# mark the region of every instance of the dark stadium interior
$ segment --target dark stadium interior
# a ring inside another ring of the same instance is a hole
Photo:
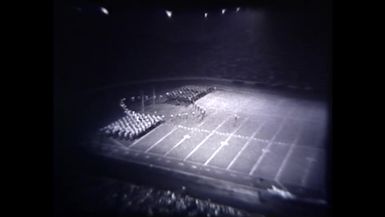
[[[56,216],[291,216],[330,216],[331,118],[331,40],[332,16],[331,1],[313,0],[257,0],[253,1],[239,0],[142,0],[55,0],[53,9],[54,23],[54,203]]]

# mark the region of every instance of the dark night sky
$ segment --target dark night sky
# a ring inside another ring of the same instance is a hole
[[[67,90],[76,91],[105,85],[117,82],[158,77],[183,76],[202,76],[246,78],[266,77],[273,74],[279,79],[298,79],[302,80],[321,79],[330,72],[331,32],[331,12],[327,5],[316,2],[304,4],[301,0],[294,3],[266,3],[258,7],[247,7],[241,4],[241,10],[236,14],[234,6],[228,8],[225,14],[221,15],[222,4],[213,4],[209,10],[205,5],[196,7],[173,8],[173,19],[168,19],[164,10],[173,6],[155,5],[139,7],[129,7],[128,5],[114,4],[110,0],[107,4],[83,3],[68,3],[56,7],[55,14],[54,38],[55,86],[57,90]],[[98,10],[99,5],[108,8],[110,13],[107,17]],[[203,12],[208,12],[208,19],[204,19]],[[81,8],[81,12],[75,8]]]

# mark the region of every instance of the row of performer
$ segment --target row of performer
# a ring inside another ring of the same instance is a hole
[[[202,97],[215,89],[212,87],[206,88],[208,87],[193,86],[185,86],[183,87],[182,87],[166,93],[168,100],[173,100],[178,102],[189,103],[193,103],[198,99]]]
[[[112,123],[107,126],[100,129],[103,134],[109,136],[116,138],[131,140],[136,139],[150,130],[154,127],[163,122],[163,118],[158,115],[148,114],[144,114],[129,110],[125,112],[127,115],[120,119]]]

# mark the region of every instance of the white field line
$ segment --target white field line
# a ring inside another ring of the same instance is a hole
[[[288,160],[292,154],[292,153],[302,134],[304,130],[304,125],[302,124],[300,131],[299,129],[296,138],[290,146],[288,151],[285,156],[285,157],[280,166],[278,171],[277,172],[275,178],[274,176],[274,180],[279,182],[280,180],[280,178],[284,168],[285,168],[288,161]]]
[[[314,162],[317,161],[313,158],[306,159],[310,162],[309,163],[308,166],[305,171],[304,174],[303,178],[301,180],[301,186],[306,187],[306,183],[308,179],[310,172]]]
[[[247,147],[254,138],[254,137],[266,123],[268,121],[264,120],[264,122],[258,126],[256,130],[253,133],[248,139],[247,141],[240,150],[237,154],[229,164],[226,168],[226,170],[229,170],[231,167],[239,157],[242,153]]]
[[[229,144],[227,144],[228,142],[231,138],[244,124],[245,123],[246,123],[249,118],[245,118],[241,124],[227,137],[225,141],[222,141],[220,147],[217,148],[215,152],[211,155],[209,159],[208,158],[204,164],[206,166],[216,155],[222,148],[224,146]]]
[[[165,157],[166,156],[172,151],[176,148],[187,139],[191,138],[190,137],[189,135],[185,135],[180,141],[169,150],[163,155]]]
[[[131,148],[132,147],[145,138],[155,131],[162,126],[163,126],[162,124],[158,126],[153,129],[149,132],[147,133],[137,140],[135,140],[132,144],[127,147]]]
[[[228,121],[230,117],[228,117],[228,118],[221,122],[214,130],[199,143],[189,154],[185,157],[183,161],[186,161],[200,146],[205,142],[214,134],[216,130],[220,128],[226,121],[227,123],[227,119]]]
[[[145,154],[146,153],[158,144],[167,137],[171,134],[177,129],[179,128],[175,127],[173,129],[164,136],[161,138],[155,143],[145,150]]]
[[[269,153],[270,148],[272,145],[276,137],[280,132],[282,129],[284,125],[288,119],[287,117],[292,113],[295,111],[295,107],[292,111],[288,112],[287,116],[283,119],[281,124],[278,129],[274,135],[270,140],[269,144],[267,146],[264,150],[262,150],[263,152],[257,161],[253,166],[249,173],[251,176],[258,167],[264,158],[264,157],[268,151]],[[282,99],[281,102],[283,101]]]
[[[249,173],[249,175],[252,175],[254,172],[258,167],[261,162],[266,154],[269,150],[271,146],[272,145],[275,138],[279,133],[282,129],[284,125],[284,124],[286,121],[286,119],[284,119],[276,132],[272,138],[271,139],[269,143],[265,149],[264,149],[262,154],[261,155],[258,159],[256,163],[253,166]]]

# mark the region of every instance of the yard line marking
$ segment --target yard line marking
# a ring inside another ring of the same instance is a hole
[[[161,124],[157,127],[156,127],[149,132],[144,135],[140,138],[136,140],[130,145],[127,147],[129,148],[133,147],[135,145],[146,137],[148,136],[155,131],[157,130],[155,129],[161,128],[159,127],[163,125]]]
[[[267,122],[266,118],[263,123],[259,126],[257,128],[249,138],[247,141],[240,150],[237,154],[229,164],[226,168],[226,170],[229,170],[230,168],[239,157],[242,153],[247,147],[253,139],[255,136],[260,130]]]
[[[191,128],[180,125],[177,125],[177,127],[183,129],[191,131],[194,131],[191,133],[198,132],[210,133],[211,131],[209,130],[197,128]],[[246,140],[250,138],[251,137],[245,136],[244,136],[237,134],[233,134],[232,137],[240,138],[242,139],[246,139]],[[224,133],[216,131],[215,130],[215,134],[226,136],[230,135],[232,133]],[[269,140],[262,139],[258,138],[252,138],[250,139],[264,142],[268,142]],[[290,145],[290,143],[276,142],[277,144],[284,145]]]
[[[290,144],[289,150],[286,154],[284,159],[281,164],[278,171],[277,172],[275,178],[274,176],[274,180],[279,182],[280,177],[283,170],[286,166],[288,160],[290,156],[291,156],[294,149],[294,148],[298,142],[298,141],[304,130],[304,125],[303,122],[300,131],[299,129],[295,140],[292,144]]]
[[[192,153],[196,151],[209,137],[213,135],[216,131],[217,130],[229,119],[232,117],[230,116],[227,118],[219,125],[202,141],[198,146],[194,148],[192,152],[190,152],[188,156],[187,155],[185,159],[184,160],[184,161],[189,157],[193,154]],[[237,113],[238,113],[241,107],[237,107],[239,108],[234,112]],[[218,150],[217,149],[215,153],[218,153],[216,152],[220,150]],[[222,143],[221,146],[223,146]],[[207,165],[206,163],[205,165]]]
[[[141,151],[137,151],[139,150],[132,149],[131,151],[133,152],[135,156],[139,156],[137,155],[144,153]],[[180,159],[174,157],[168,156],[166,157],[166,161],[168,160],[172,160],[179,161]],[[148,155],[151,155],[157,157],[164,157],[160,154],[154,153],[149,152]]]
[[[209,168],[213,169],[222,170],[225,172],[229,172],[224,169],[224,168],[212,165],[207,165],[205,168],[205,170],[209,171],[210,170]],[[247,176],[247,173],[242,172],[234,170],[230,170],[232,169],[228,170],[235,174],[237,174],[242,177],[245,178],[247,178],[244,176]],[[187,160],[185,161],[191,164],[194,164],[198,166],[202,166],[202,164]],[[172,158],[175,160],[179,160],[180,159]],[[166,157],[169,158],[170,158],[170,156]],[[149,153],[152,154],[154,153]]]
[[[297,109],[295,108],[294,108],[290,111],[286,113],[288,113],[284,118],[282,121],[281,126],[280,124],[279,128],[274,135],[270,140],[270,141],[266,148],[264,149],[262,154],[254,165],[250,172],[249,171],[249,175],[252,175],[262,161],[267,152],[271,152],[269,151],[277,135],[279,134],[291,113],[295,113],[293,112]],[[282,100],[281,101],[282,103]]]
[[[303,178],[301,180],[301,186],[306,187],[306,182],[310,173],[313,163],[316,161],[314,158],[306,158],[309,162],[307,169],[305,170]]]
[[[163,155],[164,157],[168,155],[170,152],[176,148],[187,139],[189,139],[192,137],[189,135],[184,135],[184,137],[175,145]]]
[[[248,116],[247,118],[245,118],[239,126],[227,137],[225,141],[222,141],[220,147],[217,148],[217,150],[215,150],[215,152],[211,155],[209,159],[208,158],[204,164],[206,166],[216,155],[222,148],[223,146],[228,145],[228,142],[231,138],[243,125],[249,118]]]
[[[279,133],[282,129],[287,119],[285,118],[282,122],[278,129],[274,135],[271,139],[269,143],[265,149],[261,151],[263,151],[263,152],[260,157],[259,157],[257,161],[253,166],[249,173],[251,176],[258,167],[261,162],[266,154],[267,152],[268,154],[271,145],[272,145],[275,138]]]
[[[195,131],[202,132],[210,133],[211,131],[203,129],[197,128],[190,128],[180,125],[179,125],[176,127],[191,131]]]
[[[177,129],[179,128],[175,127],[173,129],[164,136],[151,146],[145,150],[145,153],[147,153],[147,152],[158,144],[168,136],[173,133],[176,129]]]
[[[205,142],[214,134],[216,130],[220,128],[225,122],[231,118],[229,117],[227,118],[223,121],[207,136],[189,153],[183,160],[184,161],[186,161],[200,146]]]

